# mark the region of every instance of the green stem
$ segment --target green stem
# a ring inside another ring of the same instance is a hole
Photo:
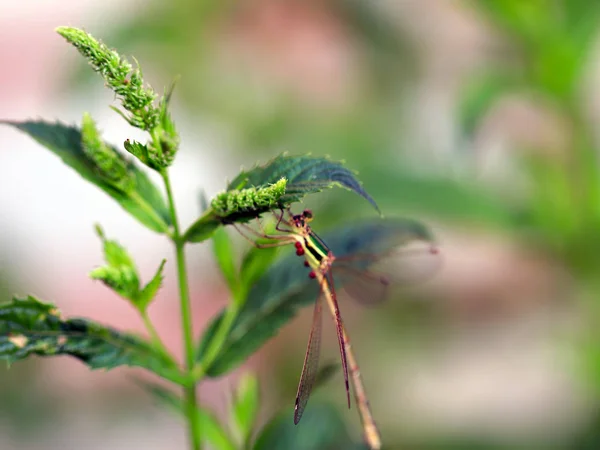
[[[185,242],[181,238],[170,181],[167,171],[163,170],[161,173],[165,186],[167,194],[170,213],[173,224],[173,240],[175,245],[179,288],[180,294],[180,305],[182,320],[183,339],[184,345],[186,368],[188,376],[194,368],[194,343],[191,307],[187,277],[187,272],[184,251]],[[192,382],[188,386],[184,387],[185,407],[192,450],[201,450],[201,432],[199,425],[198,411],[196,393],[196,383]]]
[[[170,353],[164,344],[152,322],[149,317],[147,311],[140,311],[142,319],[147,331],[150,335],[152,342],[166,357],[167,355],[171,360],[172,358]]]
[[[238,288],[234,294],[234,301],[229,304],[212,340],[207,348],[201,361],[190,374],[192,379],[198,383],[206,374],[207,369],[211,366],[215,359],[220,353],[230,331],[239,313],[241,306],[247,297],[247,293],[246,289]]]
[[[200,364],[194,368],[191,374],[192,379],[196,382],[200,381],[206,374],[207,369],[209,368],[221,351],[222,347],[237,316],[239,309],[235,304],[231,303],[228,306],[213,339],[211,341]]]

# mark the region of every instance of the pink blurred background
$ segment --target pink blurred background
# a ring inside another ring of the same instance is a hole
[[[570,345],[583,318],[576,304],[562,301],[570,295],[570,274],[559,261],[503,231],[425,214],[415,216],[431,225],[440,240],[445,267],[423,290],[437,302],[430,306],[441,326],[438,332],[421,336],[418,327],[408,341],[396,333],[395,324],[378,325],[393,304],[375,312],[344,304],[344,316],[352,335],[376,416],[390,442],[398,435],[484,436],[509,448],[523,442],[565,442],[590,422],[597,405],[581,377]],[[87,316],[116,327],[144,332],[135,312],[101,284],[90,281],[86,273],[102,263],[101,247],[92,226],[99,221],[108,235],[125,245],[136,259],[144,279],[149,279],[162,257],[168,258],[165,284],[150,312],[169,348],[182,353],[172,248],[165,239],[141,227],[98,189],[84,182],[47,150],[11,128],[0,127],[0,273],[12,293],[30,293],[58,304],[67,315]],[[473,9],[453,0],[409,0],[381,3],[376,6],[401,32],[417,54],[418,76],[411,77],[398,116],[398,131],[413,149],[405,157],[426,172],[448,172],[459,177],[467,170],[493,191],[519,192],[520,184],[511,153],[515,143],[544,148],[560,156],[566,137],[560,119],[520,98],[506,98],[488,115],[474,142],[474,156],[465,167],[456,156],[457,141],[455,107],[463,81],[505,50],[505,43]],[[342,114],[355,106],[366,87],[365,62],[356,50],[358,42],[346,23],[332,12],[331,2],[287,2],[256,0],[233,5],[209,24],[204,34],[192,35],[183,55],[165,41],[166,69],[151,56],[157,43],[151,41],[139,56],[135,47],[120,50],[138,57],[148,79],[159,89],[181,71],[187,84],[193,83],[195,45],[204,52],[200,40],[209,35],[213,44],[207,58],[214,66],[197,82],[222,82],[233,96],[251,97],[257,115],[268,114],[278,97],[324,116]],[[186,441],[185,428],[177,418],[153,403],[131,377],[144,375],[130,368],[91,373],[80,362],[60,358],[28,361],[0,371],[0,391],[6,407],[0,407],[0,449],[184,449]],[[53,30],[60,25],[79,26],[111,45],[110,38],[146,8],[170,8],[137,1],[32,1],[0,3],[0,118],[20,120],[40,117],[78,124],[84,111],[92,112],[107,140],[116,144],[138,135],[106,107],[113,99],[97,77],[83,82],[70,78],[80,69],[78,56]],[[246,152],[235,126],[200,109],[193,111],[175,91],[174,114],[182,136],[182,147],[172,171],[181,220],[185,227],[198,215],[198,188],[203,188],[209,196],[221,190],[242,164],[264,159],[283,149]],[[257,370],[263,381],[263,418],[293,404],[293,387],[300,372],[311,312],[307,310],[231,377],[203,383],[198,398],[222,413],[241,370]],[[228,299],[212,258],[209,246],[191,246],[187,252],[197,334]],[[592,117],[598,117],[597,50],[586,76],[586,107]],[[342,408],[340,375],[320,394]],[[327,334],[326,359],[336,358],[335,340]],[[355,409],[344,416],[357,429],[358,425]],[[235,89],[238,78],[244,78],[244,88]]]

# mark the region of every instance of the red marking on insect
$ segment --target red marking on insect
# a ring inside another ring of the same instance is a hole
[[[296,249],[300,249],[302,248],[302,244],[298,241],[296,241],[295,244],[294,243]]]
[[[316,278],[316,273],[313,271],[312,270],[309,274],[309,278],[313,279]]]
[[[304,262],[304,266],[307,267],[309,267],[309,263],[306,259]]]
[[[305,250],[301,247],[298,247],[296,251],[296,255],[301,256],[303,256],[305,254]]]

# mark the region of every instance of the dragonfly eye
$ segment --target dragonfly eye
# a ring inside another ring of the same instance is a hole
[[[305,223],[304,217],[301,215],[294,215],[292,218],[292,220],[295,226],[300,228],[304,227]]]
[[[303,211],[303,217],[308,221],[309,221],[313,218],[313,214],[311,210],[309,209],[307,209]]]

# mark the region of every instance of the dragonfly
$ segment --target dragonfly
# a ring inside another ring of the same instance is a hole
[[[371,449],[376,450],[381,449],[381,437],[372,413],[358,364],[342,319],[335,287],[333,274],[345,272],[346,280],[343,286],[345,292],[361,302],[376,303],[384,299],[394,281],[392,276],[372,271],[368,269],[386,256],[387,252],[371,254],[352,254],[346,257],[337,258],[323,240],[314,232],[309,224],[313,219],[313,211],[306,209],[300,214],[295,214],[289,209],[273,213],[277,221],[275,228],[280,234],[267,233],[258,218],[259,231],[246,224],[234,224],[239,232],[257,247],[261,248],[294,245],[297,256],[304,258],[304,265],[310,269],[308,276],[317,282],[320,289],[314,306],[312,324],[295,402],[294,415],[294,423],[298,424],[307,405],[308,400],[317,378],[321,343],[323,299],[325,300],[334,321],[340,353],[347,403],[350,409],[350,379],[353,385],[357,405],[363,426],[364,438]],[[437,247],[428,242],[424,253],[432,255],[438,254]],[[271,242],[257,242],[246,234],[243,229]],[[412,249],[423,255],[423,248]]]

